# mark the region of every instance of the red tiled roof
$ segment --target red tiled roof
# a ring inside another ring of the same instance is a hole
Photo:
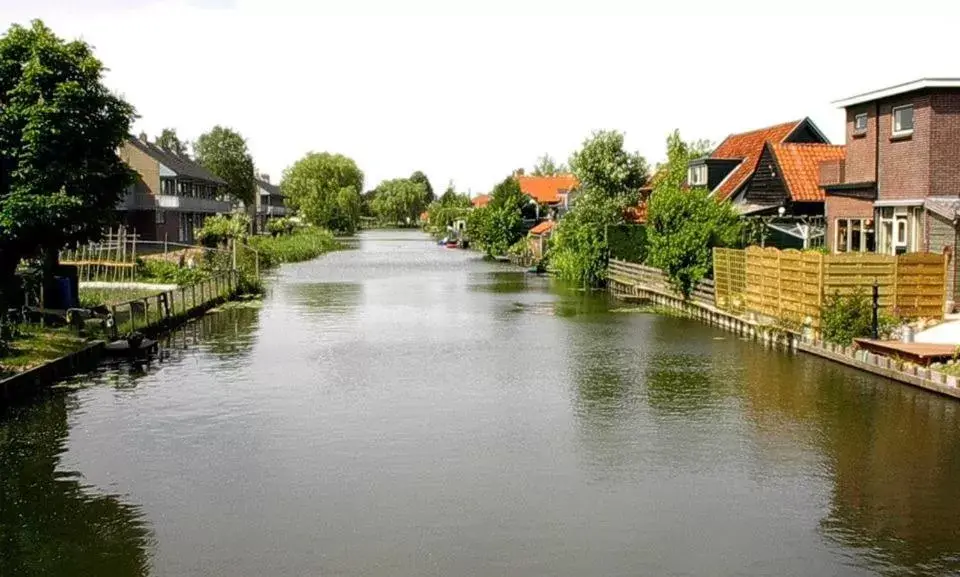
[[[420,222],[421,221],[425,222],[429,220],[429,214],[426,210],[419,215]]]
[[[579,184],[578,178],[571,174],[562,174],[562,175],[538,177],[534,176],[517,176],[516,178],[523,193],[535,199],[538,203],[545,204],[559,203],[561,200],[560,194],[568,192],[576,188]]]
[[[845,159],[845,147],[840,145],[818,144],[796,144],[792,143],[778,144],[770,143],[771,149],[777,161],[792,200],[797,202],[825,200],[824,191],[819,186],[819,166],[820,162]]]
[[[647,205],[646,201],[642,201],[635,207],[628,207],[624,213],[624,218],[626,222],[633,224],[642,224],[646,222],[647,212]]]
[[[725,139],[710,156],[711,158],[742,159],[741,163],[718,185],[714,192],[714,196],[719,200],[727,200],[753,174],[766,142],[780,143],[795,130],[803,120],[799,120],[739,134],[732,134]]]
[[[472,199],[472,205],[477,208],[480,208],[485,206],[489,203],[490,199],[490,195],[480,195]]]
[[[555,221],[548,220],[540,223],[533,227],[529,232],[533,235],[541,235],[553,229],[556,223]]]

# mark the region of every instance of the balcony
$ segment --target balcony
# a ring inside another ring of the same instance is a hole
[[[273,217],[282,217],[288,214],[286,206],[263,206],[261,205],[258,210],[259,214],[268,216]]]
[[[156,195],[140,193],[133,193],[125,196],[118,206],[118,210],[134,211],[163,209],[171,211],[214,214],[228,213],[232,210],[229,202],[206,198],[192,197],[173,195]]]

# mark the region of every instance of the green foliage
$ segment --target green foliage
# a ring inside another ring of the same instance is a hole
[[[282,236],[272,237],[259,236],[250,238],[248,244],[259,253],[261,269],[267,269],[282,263],[299,262],[309,260],[336,249],[339,245],[330,231],[313,227],[302,227],[291,233]]]
[[[209,277],[209,269],[199,268],[180,267],[178,263],[160,259],[151,259],[137,259],[137,280],[144,282],[153,282],[165,284],[176,284],[180,286],[189,286]]]
[[[437,199],[429,179],[422,171],[416,171],[410,176],[409,180],[423,185],[424,189],[426,192],[426,203],[430,203]]]
[[[226,193],[249,206],[253,204],[255,197],[254,165],[245,140],[240,134],[233,130],[217,125],[209,132],[200,136],[194,146],[196,161],[227,182]]]
[[[297,227],[296,221],[286,217],[280,218],[273,218],[267,221],[266,228],[269,233],[274,236],[278,236],[292,233]]]
[[[607,227],[607,240],[610,258],[639,263],[643,263],[646,259],[647,247],[647,235],[645,226],[634,224],[620,224]]]
[[[447,233],[448,227],[452,226],[455,221],[468,218],[472,207],[471,201],[468,195],[455,193],[451,185],[439,199],[432,202],[427,208],[429,218],[428,231],[436,237],[441,238]]]
[[[609,253],[607,231],[609,227],[624,224],[624,212],[637,204],[638,190],[647,179],[647,163],[639,154],[626,152],[623,147],[623,136],[620,132],[602,131],[593,134],[571,158],[571,166],[580,183],[580,192],[573,207],[556,226],[551,242],[550,261],[555,273],[562,279],[585,285],[596,285],[604,282]]]
[[[249,230],[250,218],[245,214],[236,213],[229,215],[215,215],[207,218],[202,229],[196,233],[197,239],[206,246],[210,247],[225,246],[231,240],[244,238]]]
[[[175,129],[171,128],[164,128],[159,136],[155,138],[155,144],[163,149],[171,151],[180,156],[187,157],[187,148],[185,143],[179,139]]]
[[[648,206],[648,262],[665,271],[674,288],[683,295],[688,296],[698,281],[706,276],[712,267],[712,247],[736,245],[741,235],[741,221],[728,202],[715,202],[705,189],[685,189],[687,161],[691,158],[689,149],[676,131],[668,137],[668,160],[666,176],[657,183]]]
[[[490,202],[486,206],[472,210],[469,215],[467,232],[471,241],[484,249],[488,256],[504,255],[511,246],[525,236],[523,213],[525,207],[529,205],[530,199],[522,193],[518,182],[511,176],[496,185],[491,194]]]
[[[557,164],[554,158],[546,153],[544,155],[538,158],[533,168],[532,173],[533,176],[553,176],[566,173],[569,171],[568,167],[562,163]]]
[[[341,233],[352,234],[359,226],[362,203],[360,192],[363,188],[364,176],[352,159],[339,154],[310,152],[284,171],[281,189],[286,196],[290,207],[299,211],[307,223]]]
[[[373,211],[381,223],[392,225],[406,225],[417,222],[420,213],[426,208],[428,200],[427,192],[423,184],[410,179],[395,179],[382,182],[377,188],[377,193],[372,204]]]
[[[64,42],[40,21],[34,21],[30,27],[12,26],[0,40],[0,301],[12,288],[15,270],[20,260],[55,251],[68,244],[97,240],[115,217],[115,207],[134,175],[118,156],[117,151],[128,136],[135,113],[132,106],[108,90],[101,81],[105,68],[83,41]],[[0,310],[6,310],[6,306],[0,302]]]
[[[847,295],[841,295],[837,293],[828,297],[821,311],[821,325],[822,335],[824,340],[846,346],[852,344],[854,338],[864,338],[872,335],[872,304],[864,292],[858,288],[854,293]]]
[[[624,148],[624,135],[616,131],[598,131],[584,141],[581,149],[573,154],[570,160],[572,170],[579,180],[581,189],[595,190],[606,196],[632,196],[635,203],[638,189],[644,185],[648,175],[648,167],[644,158],[637,153],[629,153]]]

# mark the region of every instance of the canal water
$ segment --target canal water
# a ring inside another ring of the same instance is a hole
[[[317,576],[957,575],[960,570],[960,421],[957,403],[811,357],[777,352],[688,320],[630,311],[599,293],[578,291],[508,266],[484,262],[471,252],[439,248],[417,232],[365,232],[352,249],[280,270],[261,306],[223,311],[188,326],[167,343],[168,358],[147,367],[105,367],[0,416],[0,575]]]

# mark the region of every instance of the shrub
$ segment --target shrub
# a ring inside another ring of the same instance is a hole
[[[872,319],[872,300],[863,290],[858,288],[854,293],[846,295],[836,293],[828,298],[821,311],[821,326],[822,336],[824,340],[845,346],[849,345],[857,338],[867,338],[873,336]],[[896,324],[895,319],[881,314],[878,319],[878,332],[881,337],[888,335]]]
[[[176,284],[182,286],[188,286],[196,283],[203,279],[208,278],[209,274],[207,270],[200,268],[193,268],[181,267],[176,263],[159,259],[137,259],[137,278],[167,284]]]
[[[212,248],[225,245],[232,239],[237,239],[245,237],[250,227],[250,220],[248,216],[241,213],[230,215],[217,215],[207,218],[202,229],[197,234],[197,240],[204,245]]]
[[[338,244],[331,232],[324,229],[312,227],[304,227],[290,234],[276,237],[254,237],[249,239],[248,244],[259,253],[261,270],[275,266],[281,263],[299,262],[313,259],[337,248]],[[252,258],[252,254],[249,250],[238,249],[238,267],[242,268],[243,259]]]
[[[645,225],[623,224],[621,225],[612,225],[607,228],[607,242],[610,258],[639,263],[644,262],[647,252],[647,235]]]
[[[267,222],[266,229],[273,236],[278,236],[293,233],[297,226],[297,223],[292,219],[284,217],[285,218],[279,218],[271,219]]]

